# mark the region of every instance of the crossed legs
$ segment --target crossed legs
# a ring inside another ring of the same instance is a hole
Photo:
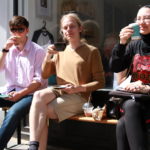
[[[55,95],[50,88],[48,88],[38,91],[35,92],[32,103],[30,110],[29,118],[30,130],[30,141],[40,142],[40,148],[38,149],[42,150],[46,149],[47,142],[48,128],[48,120],[46,119],[50,118],[53,119],[57,119],[57,116],[53,109],[53,107],[50,107],[49,103],[54,99],[57,97]],[[32,150],[31,145],[29,149],[30,150]],[[32,145],[37,144],[33,142]]]
[[[146,137],[144,128],[144,124],[143,120],[141,104],[137,102],[132,100],[127,100],[129,101],[125,101],[124,106],[125,113],[119,121],[117,125],[117,131],[116,129],[117,139],[117,144],[118,150],[146,150]]]

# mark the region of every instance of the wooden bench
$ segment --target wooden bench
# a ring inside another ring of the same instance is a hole
[[[106,118],[99,121],[95,120],[91,117],[85,117],[84,114],[82,115],[77,115],[70,118],[60,123],[54,120],[50,120],[49,132],[48,145],[55,146],[59,146],[68,149],[77,149],[96,150],[100,149],[105,150],[116,150],[116,125],[118,121],[114,119],[110,119]]]
[[[80,114],[82,115],[77,115],[70,118],[60,123],[56,121],[52,120],[50,121],[49,132],[48,144],[51,145],[58,146],[70,149],[76,150],[80,149],[93,150],[115,150],[117,149],[116,138],[116,125],[118,121],[119,120],[113,119],[105,118],[100,121],[96,121],[91,117],[85,117],[84,114]],[[109,91],[110,90],[100,89],[92,93],[92,103],[95,107],[99,106],[103,106],[107,101],[110,98],[108,93]],[[149,129],[147,133],[148,139],[148,144],[149,150],[150,150],[150,131]]]
[[[96,123],[109,124],[113,124],[113,125],[117,124],[118,120],[114,119],[105,118],[99,121],[98,120],[94,120],[93,117],[87,117],[83,114],[81,115],[77,115],[70,118],[68,119],[79,121],[92,122]]]
[[[93,92],[92,95],[92,102],[95,107],[98,106],[104,106],[102,105],[106,104],[107,100],[111,97],[107,94],[109,93],[111,89],[98,89],[98,90]],[[92,122],[96,123],[111,124],[115,124],[113,125],[117,124],[118,120],[115,119],[105,118],[99,121],[95,120],[91,117],[87,117],[83,114],[81,115],[77,115],[70,118],[68,119],[79,121]],[[100,101],[99,100],[100,98],[104,99]]]
[[[82,115],[77,115],[70,118],[60,123],[56,121],[52,120],[50,120],[49,132],[48,144],[56,146],[55,145],[66,148],[75,149],[80,149],[95,150],[99,149],[108,150],[116,150],[116,125],[118,121],[118,120],[113,119],[105,118],[99,121],[95,120],[91,117],[85,117],[84,114],[80,114]],[[92,103],[95,108],[98,106],[102,107],[106,103],[109,98],[108,92],[111,90],[100,89],[98,90],[93,92],[92,95]]]

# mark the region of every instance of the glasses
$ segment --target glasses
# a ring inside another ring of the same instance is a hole
[[[150,22],[150,16],[146,16],[144,17],[140,17],[136,19],[136,23],[137,21],[138,23],[142,21],[143,22],[147,23]]]
[[[23,33],[25,30],[25,28],[10,28],[10,31],[14,33],[16,32]]]

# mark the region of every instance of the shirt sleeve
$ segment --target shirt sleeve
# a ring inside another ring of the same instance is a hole
[[[45,51],[43,49],[39,49],[36,54],[35,64],[34,67],[35,73],[34,74],[33,81],[36,81],[41,83],[42,85],[42,86],[46,84],[47,84],[48,80],[47,82],[47,79],[43,79],[41,75],[41,69],[42,63],[44,59],[45,55]]]
[[[100,54],[98,50],[99,49],[95,49],[92,53],[91,61],[92,77],[92,82],[90,82],[86,84],[87,91],[93,91],[100,88],[103,88],[105,84],[105,80],[103,67]]]
[[[130,65],[132,58],[131,59],[132,55],[132,48],[130,44],[128,45],[116,44],[113,49],[112,51],[112,55],[110,59],[109,66],[110,64],[110,68],[112,72],[120,72],[128,68]]]

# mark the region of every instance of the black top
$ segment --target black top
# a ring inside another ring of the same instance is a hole
[[[130,65],[132,65],[132,69],[131,71],[132,77],[132,81],[142,80],[145,83],[150,83],[150,34],[146,34],[148,35],[141,35],[141,40],[138,40],[132,41],[128,44],[124,45],[120,44],[116,44],[112,52],[112,56],[110,60],[110,67],[113,72],[119,72],[124,70],[130,67]]]

